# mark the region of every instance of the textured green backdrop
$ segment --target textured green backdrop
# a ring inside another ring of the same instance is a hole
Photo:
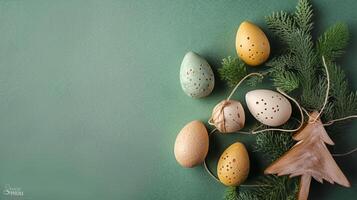
[[[225,188],[210,178],[201,166],[193,169],[183,169],[176,163],[173,153],[173,146],[176,135],[186,122],[196,119],[207,120],[214,105],[227,95],[228,89],[219,80],[212,96],[197,101],[188,97],[181,91],[179,80],[179,67],[184,54],[191,49],[206,57],[215,70],[219,67],[220,58],[235,54],[234,42],[237,26],[244,20],[248,19],[258,24],[265,30],[264,16],[279,10],[294,10],[296,0],[258,0],[254,1],[242,0],[231,1],[215,0],[210,1],[122,0],[71,0],[54,1],[42,0],[0,0],[0,199],[16,199],[3,193],[6,188],[19,188],[25,195],[17,199],[46,200],[153,199],[221,199]],[[353,0],[315,0],[313,4],[315,9],[316,33],[320,33],[336,21],[346,21],[351,29],[352,37],[347,53],[341,61],[353,88],[357,90],[357,57],[357,20],[356,15],[357,1]],[[357,194],[357,154],[336,159],[354,187],[348,189],[328,184],[312,184],[311,199],[354,199]],[[250,180],[264,167],[263,158],[252,152],[252,137],[235,134],[227,136],[215,136],[210,166],[214,166],[218,155],[231,143],[237,140],[247,141],[253,168]],[[332,151],[343,152],[357,145],[357,122],[352,122],[333,137],[337,145]],[[253,88],[246,88],[237,93],[236,98],[243,99],[245,91]]]

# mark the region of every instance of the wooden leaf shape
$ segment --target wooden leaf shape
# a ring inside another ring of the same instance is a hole
[[[334,145],[334,143],[328,135],[320,119],[314,120],[318,113],[314,112],[305,127],[292,137],[299,142],[293,146],[293,147],[280,158],[271,164],[265,171],[266,174],[277,174],[278,176],[285,175],[290,175],[290,177],[301,176],[299,196],[299,200],[305,200],[308,196],[311,177],[322,183],[324,179],[332,184],[336,182],[341,185],[346,187],[350,187],[350,183],[336,163],[326,146],[325,143],[332,145]]]

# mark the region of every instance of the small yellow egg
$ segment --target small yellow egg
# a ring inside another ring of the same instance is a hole
[[[263,31],[259,27],[252,23],[247,21],[243,21],[240,25],[237,32],[236,39],[236,50],[239,57],[247,64],[252,66],[256,66],[261,64],[265,62],[268,58],[270,53],[270,45],[268,39]]]
[[[226,186],[237,186],[244,182],[248,176],[249,172],[250,164],[248,153],[244,145],[244,144],[237,142],[227,148],[223,153],[218,161],[217,170],[219,180]]]

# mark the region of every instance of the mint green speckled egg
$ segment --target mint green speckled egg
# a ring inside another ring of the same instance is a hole
[[[181,65],[180,72],[180,80],[183,91],[189,96],[195,98],[199,98],[207,96],[211,93],[214,87],[214,83],[215,83],[213,71],[207,61],[199,55],[193,52],[188,52],[184,57]]]

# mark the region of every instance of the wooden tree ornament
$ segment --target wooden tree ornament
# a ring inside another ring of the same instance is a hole
[[[350,183],[336,163],[325,144],[334,145],[334,143],[328,135],[319,117],[319,112],[314,112],[310,114],[310,118],[305,127],[293,136],[294,141],[295,140],[299,142],[294,146],[280,158],[274,162],[265,170],[264,174],[277,174],[278,176],[285,175],[290,175],[290,177],[301,176],[300,187],[298,195],[298,200],[307,200],[309,192],[311,177],[322,183],[323,179],[333,184],[335,182],[346,187],[350,187]]]

